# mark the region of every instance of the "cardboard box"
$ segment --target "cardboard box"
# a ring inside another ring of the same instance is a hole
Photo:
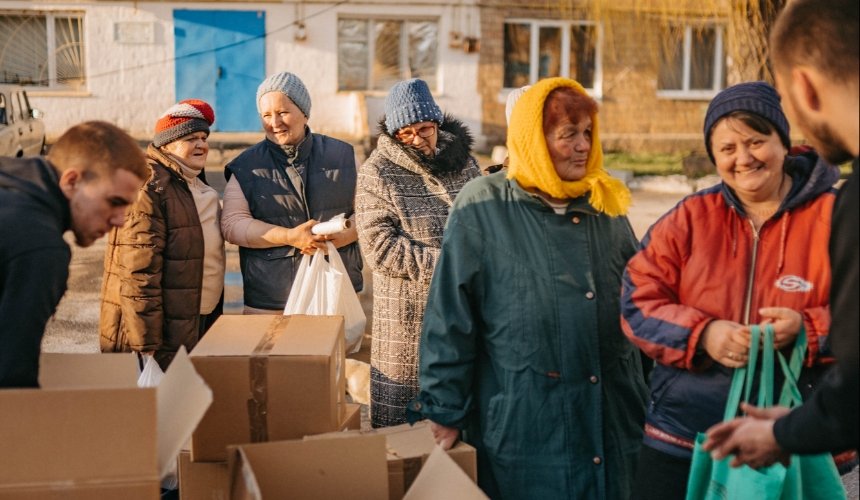
[[[331,433],[325,437],[310,438],[300,441],[287,441],[248,445],[233,448],[230,462],[231,500],[269,500],[285,498],[314,499],[320,498],[383,499],[391,495],[389,470],[392,463],[403,460],[395,458],[392,462],[389,436],[379,433]],[[486,499],[471,477],[452,459],[453,455],[434,445],[425,463],[406,492],[405,499],[414,500],[434,499],[461,500]],[[474,448],[470,453],[474,464]],[[458,454],[469,454],[463,449]]]
[[[420,472],[402,499],[407,500],[435,500],[439,499],[452,500],[484,500],[488,498],[480,489],[475,482],[474,477],[469,477],[458,463],[453,460],[451,454],[447,453],[437,446],[430,454]]]
[[[191,462],[190,450],[184,450],[180,453],[178,469],[179,473],[180,495],[181,500],[227,500],[229,496],[229,471],[227,462]],[[341,425],[341,430],[352,430],[360,428],[361,420],[361,405],[347,402],[345,417]]]
[[[352,436],[339,439],[305,441],[301,440],[285,441],[247,445],[231,448],[230,466],[231,494],[230,498],[236,500],[275,500],[287,498],[294,500],[313,499],[364,499],[373,500],[385,498],[388,491],[385,452],[385,439],[381,436]]]
[[[344,419],[340,427],[340,431],[360,430],[361,426],[361,405],[353,403],[346,403]]]
[[[179,455],[178,477],[179,481],[180,500],[227,500],[229,496],[229,472],[227,462],[191,462],[190,451],[184,450]]]
[[[422,421],[411,426],[407,424],[362,432],[358,431],[331,433],[305,437],[305,440],[321,440],[353,436],[367,436],[380,435],[386,438],[389,492],[388,500],[400,500],[410,488],[430,455],[437,446],[428,421]],[[462,441],[446,452],[452,461],[458,465],[473,483],[477,481],[476,450]]]
[[[299,438],[306,435],[339,430],[345,412],[344,345],[344,324],[342,316],[222,315],[192,351],[190,360],[214,393],[213,403],[194,433],[191,445],[192,461],[227,461],[227,445]]]
[[[9,389],[0,391],[0,441],[4,450],[0,456],[0,499],[55,498],[71,499],[112,498],[152,500],[158,498],[160,479],[168,473],[177,454],[212,400],[212,394],[194,370],[183,349],[175,358],[157,389],[136,387],[138,364],[135,354],[43,354],[40,365],[40,389]]]

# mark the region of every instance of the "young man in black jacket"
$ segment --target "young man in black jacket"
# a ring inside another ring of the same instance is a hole
[[[63,237],[65,231],[72,231],[78,246],[87,247],[111,229],[124,223],[126,210],[150,174],[143,153],[134,139],[117,127],[105,122],[86,122],[73,127],[60,137],[46,158],[0,158],[0,387],[37,387],[40,349],[45,326],[65,291],[71,252]]]
[[[853,173],[841,188],[834,206],[830,247],[832,278],[830,300],[832,320],[829,341],[837,362],[807,401],[791,411],[785,408],[759,409],[745,406],[748,417],[717,425],[709,431],[705,449],[714,449],[717,459],[734,453],[733,465],[747,464],[756,468],[787,460],[789,455],[854,450],[858,447],[858,382],[860,378],[858,300],[860,258],[858,236],[858,185],[858,159],[860,148],[860,58],[858,54],[858,2],[854,0],[797,0],[787,5],[771,32],[771,56],[778,86],[787,113],[821,155],[835,165],[853,159]]]

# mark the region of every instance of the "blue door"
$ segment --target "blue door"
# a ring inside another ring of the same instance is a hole
[[[212,130],[236,132],[260,130],[261,126],[256,109],[255,97],[257,87],[265,77],[265,11],[189,10],[174,10],[176,99],[199,98],[211,104],[215,110],[216,120]]]

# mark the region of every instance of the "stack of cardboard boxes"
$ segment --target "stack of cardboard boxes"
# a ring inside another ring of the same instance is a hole
[[[343,318],[339,316],[223,315],[192,351],[191,362],[213,392],[213,403],[193,433],[189,450],[180,456],[180,490],[183,500],[219,498],[212,493],[223,491],[226,499],[228,447],[242,444],[303,438],[302,436],[360,427],[359,405],[346,404],[344,371],[345,357]]]
[[[40,374],[41,389],[0,391],[0,442],[5,450],[0,456],[0,499],[87,498],[158,499],[160,482],[177,461],[182,500],[313,498],[360,498],[398,500],[402,498],[483,498],[474,483],[476,476],[475,449],[461,443],[446,454],[438,449],[426,423],[360,433],[360,407],[345,402],[343,317],[337,316],[221,316],[190,355],[180,351],[157,388],[137,388],[138,362],[133,354],[44,354]]]

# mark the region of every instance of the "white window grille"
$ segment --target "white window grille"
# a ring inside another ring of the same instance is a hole
[[[7,11],[0,10],[0,81],[19,84],[35,88],[82,90],[86,87],[85,54],[83,40],[83,14],[74,12]]]

